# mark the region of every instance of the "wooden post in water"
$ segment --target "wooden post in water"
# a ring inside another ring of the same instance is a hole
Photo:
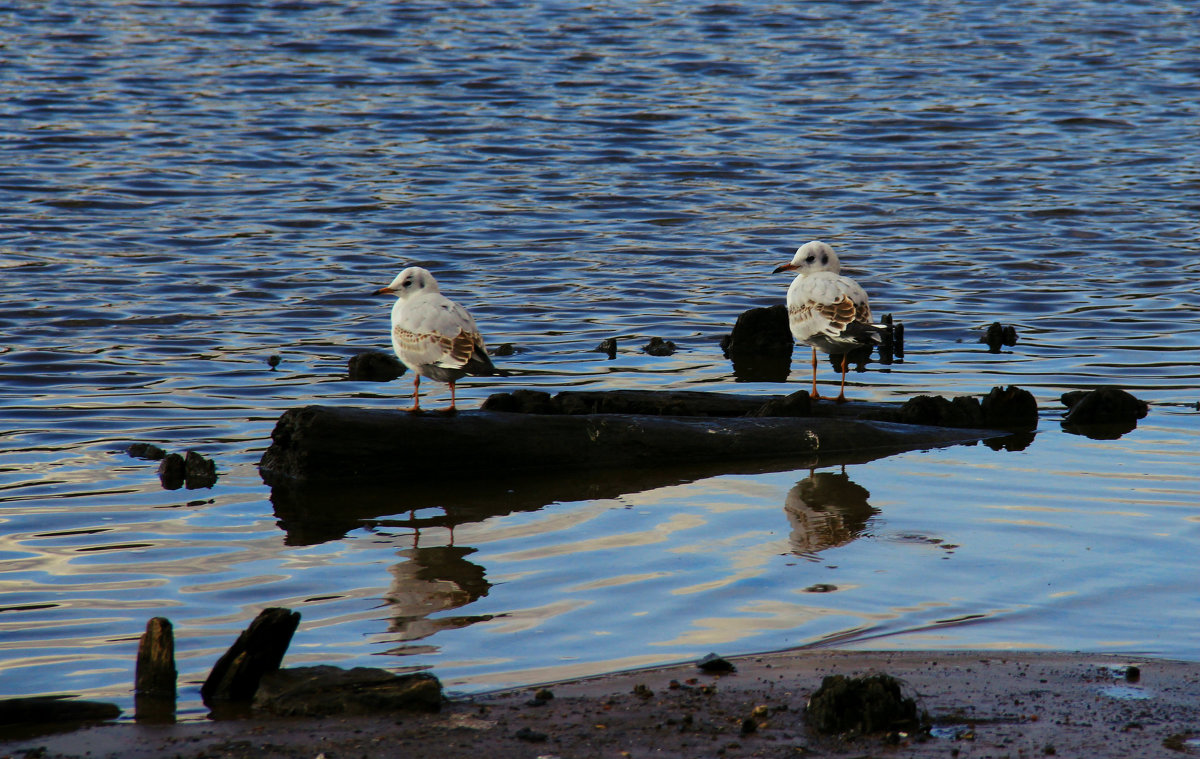
[[[135,720],[158,723],[171,723],[175,722],[177,672],[174,660],[173,628],[169,620],[162,617],[155,617],[150,619],[140,640],[137,657],[135,680]]]

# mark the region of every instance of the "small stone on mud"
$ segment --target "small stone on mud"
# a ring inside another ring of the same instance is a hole
[[[702,671],[713,674],[730,673],[736,671],[735,665],[715,653],[710,653],[698,661],[697,665]]]
[[[545,742],[548,738],[547,734],[535,731],[528,727],[523,727],[513,735],[516,739],[528,742],[535,743]]]
[[[636,684],[632,692],[636,696],[643,699],[651,699],[654,695],[653,691],[646,684]]]
[[[820,687],[810,698],[806,708],[806,717],[815,731],[826,734],[867,733],[901,730],[913,731],[921,728],[921,722],[914,699],[903,697],[899,681],[885,673],[859,677],[848,677],[841,675],[826,676]]]
[[[748,735],[757,732],[758,728],[757,722],[751,717],[747,717],[742,720],[740,731],[742,735]]]
[[[808,390],[799,390],[786,396],[773,398],[752,414],[758,417],[804,417],[811,416],[812,401]]]
[[[519,389],[509,393],[494,393],[487,398],[482,405],[482,410],[532,414],[559,414],[560,410],[554,399],[548,392],[525,389]]]

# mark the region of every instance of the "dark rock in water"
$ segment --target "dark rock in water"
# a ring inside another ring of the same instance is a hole
[[[979,342],[987,344],[991,353],[999,353],[1002,346],[1015,346],[1017,342],[1017,334],[1014,326],[1010,325],[1002,325],[998,322],[993,322],[987,329],[984,335],[981,337]]]
[[[860,677],[848,677],[841,675],[826,676],[820,687],[810,698],[806,708],[806,718],[815,731],[826,734],[862,734],[889,731],[917,731],[923,728],[914,699],[903,697],[899,681],[890,675],[877,674]]]
[[[979,399],[967,396],[960,396],[951,400],[938,396],[923,396],[912,397],[902,405],[898,414],[898,421],[909,424],[917,424],[957,428],[979,428],[984,426],[982,409]]]
[[[889,365],[897,361],[903,362],[904,350],[904,324],[894,321],[891,314],[886,314],[881,322],[886,328],[881,335],[881,340],[878,347],[879,363]]]
[[[273,372],[281,362],[281,356],[273,354],[268,357],[267,361],[268,365]]]
[[[349,359],[348,366],[349,379],[356,381],[368,381],[385,382],[393,380],[404,374],[406,370],[404,366],[394,355],[380,351],[365,351],[357,354]]]
[[[1136,428],[1138,419],[1145,418],[1149,405],[1120,388],[1104,387],[1089,391],[1074,391],[1064,394],[1061,399],[1068,408],[1061,425],[1065,431],[1095,439],[1108,440],[1117,439]]]
[[[732,673],[737,670],[734,664],[714,653],[710,653],[697,662],[697,666],[703,671],[712,674]]]
[[[778,304],[769,307],[748,309],[739,316],[731,333],[722,340],[721,344],[725,357],[732,359],[750,356],[776,356],[790,359],[793,350],[794,340],[789,327],[786,306]]]
[[[210,488],[217,482],[216,463],[193,450],[187,450],[184,459],[184,478],[187,489]]]
[[[182,487],[185,481],[185,460],[183,456],[177,453],[168,453],[160,462],[158,473],[162,487],[169,490],[176,490]]]
[[[133,443],[128,447],[127,452],[131,457],[148,460],[162,460],[166,455],[166,451],[160,447],[156,445],[148,443]]]
[[[594,350],[596,352],[606,353],[609,359],[615,359],[618,345],[616,338],[607,338],[600,343]]]
[[[1148,412],[1148,404],[1122,389],[1111,387],[1103,387],[1090,391],[1075,391],[1064,394],[1060,401],[1069,408],[1064,417],[1064,422],[1074,425],[1107,424],[1126,422],[1135,422],[1145,417]]]
[[[233,645],[217,661],[201,689],[202,699],[210,708],[219,703],[251,703],[263,676],[278,670],[300,619],[300,614],[284,608],[275,607],[263,610],[239,636]]]
[[[384,670],[360,667],[347,670],[331,666],[312,666],[277,670],[263,676],[253,702],[254,709],[279,716],[296,717],[323,717],[335,715],[351,716],[394,712],[401,710],[438,711],[443,701],[442,686],[435,676],[425,673],[398,675]]]
[[[677,348],[675,343],[669,340],[665,340],[660,337],[651,337],[648,343],[642,349],[643,352],[653,356],[668,356],[673,354]]]
[[[811,415],[812,405],[811,396],[807,390],[799,390],[789,395],[768,400],[760,409],[754,412],[752,416],[769,417],[806,417]]]
[[[0,738],[22,738],[55,732],[55,725],[62,725],[61,729],[73,728],[83,723],[102,722],[118,718],[122,712],[117,705],[103,702],[74,700],[70,695],[48,696],[0,699]]]
[[[1000,429],[1031,429],[1037,427],[1037,407],[1036,400],[1030,392],[1015,386],[1005,388],[995,387],[981,401],[984,425],[989,428]]]
[[[515,355],[515,347],[510,343],[502,343],[493,348],[490,352],[490,355],[500,357],[505,357]]]
[[[482,410],[532,414],[557,414],[561,412],[551,395],[548,392],[524,389],[519,389],[509,393],[496,393],[489,396],[482,405]]]

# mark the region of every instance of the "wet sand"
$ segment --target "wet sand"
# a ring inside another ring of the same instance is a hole
[[[550,757],[908,757],[1183,757],[1200,754],[1200,663],[1080,654],[967,652],[838,652],[817,650],[732,658],[737,670],[729,675],[709,675],[690,665],[651,669],[453,700],[437,713],[395,713],[384,716],[318,719],[261,719],[154,726],[117,723],[20,741],[0,741],[0,756],[149,758],[284,757],[411,757],[415,759]],[[932,736],[897,734],[845,737],[813,735],[804,722],[805,702],[827,674],[887,673],[899,679],[933,722]],[[548,701],[533,698],[543,688],[554,695]]]

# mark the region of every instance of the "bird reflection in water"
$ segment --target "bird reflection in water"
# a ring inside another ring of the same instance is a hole
[[[880,512],[868,503],[869,491],[852,481],[843,469],[839,472],[812,472],[789,490],[785,502],[784,511],[792,528],[789,539],[792,551],[797,554],[811,554],[851,542],[863,533],[870,518]]]
[[[393,609],[388,631],[397,634],[396,640],[403,642],[423,639],[441,630],[459,628],[491,618],[487,616],[458,616],[430,618],[433,614],[463,607],[488,594],[491,585],[485,578],[485,569],[465,558],[477,550],[469,547],[435,546],[426,548],[416,547],[400,551],[401,561],[389,568],[393,578],[383,600]]]

